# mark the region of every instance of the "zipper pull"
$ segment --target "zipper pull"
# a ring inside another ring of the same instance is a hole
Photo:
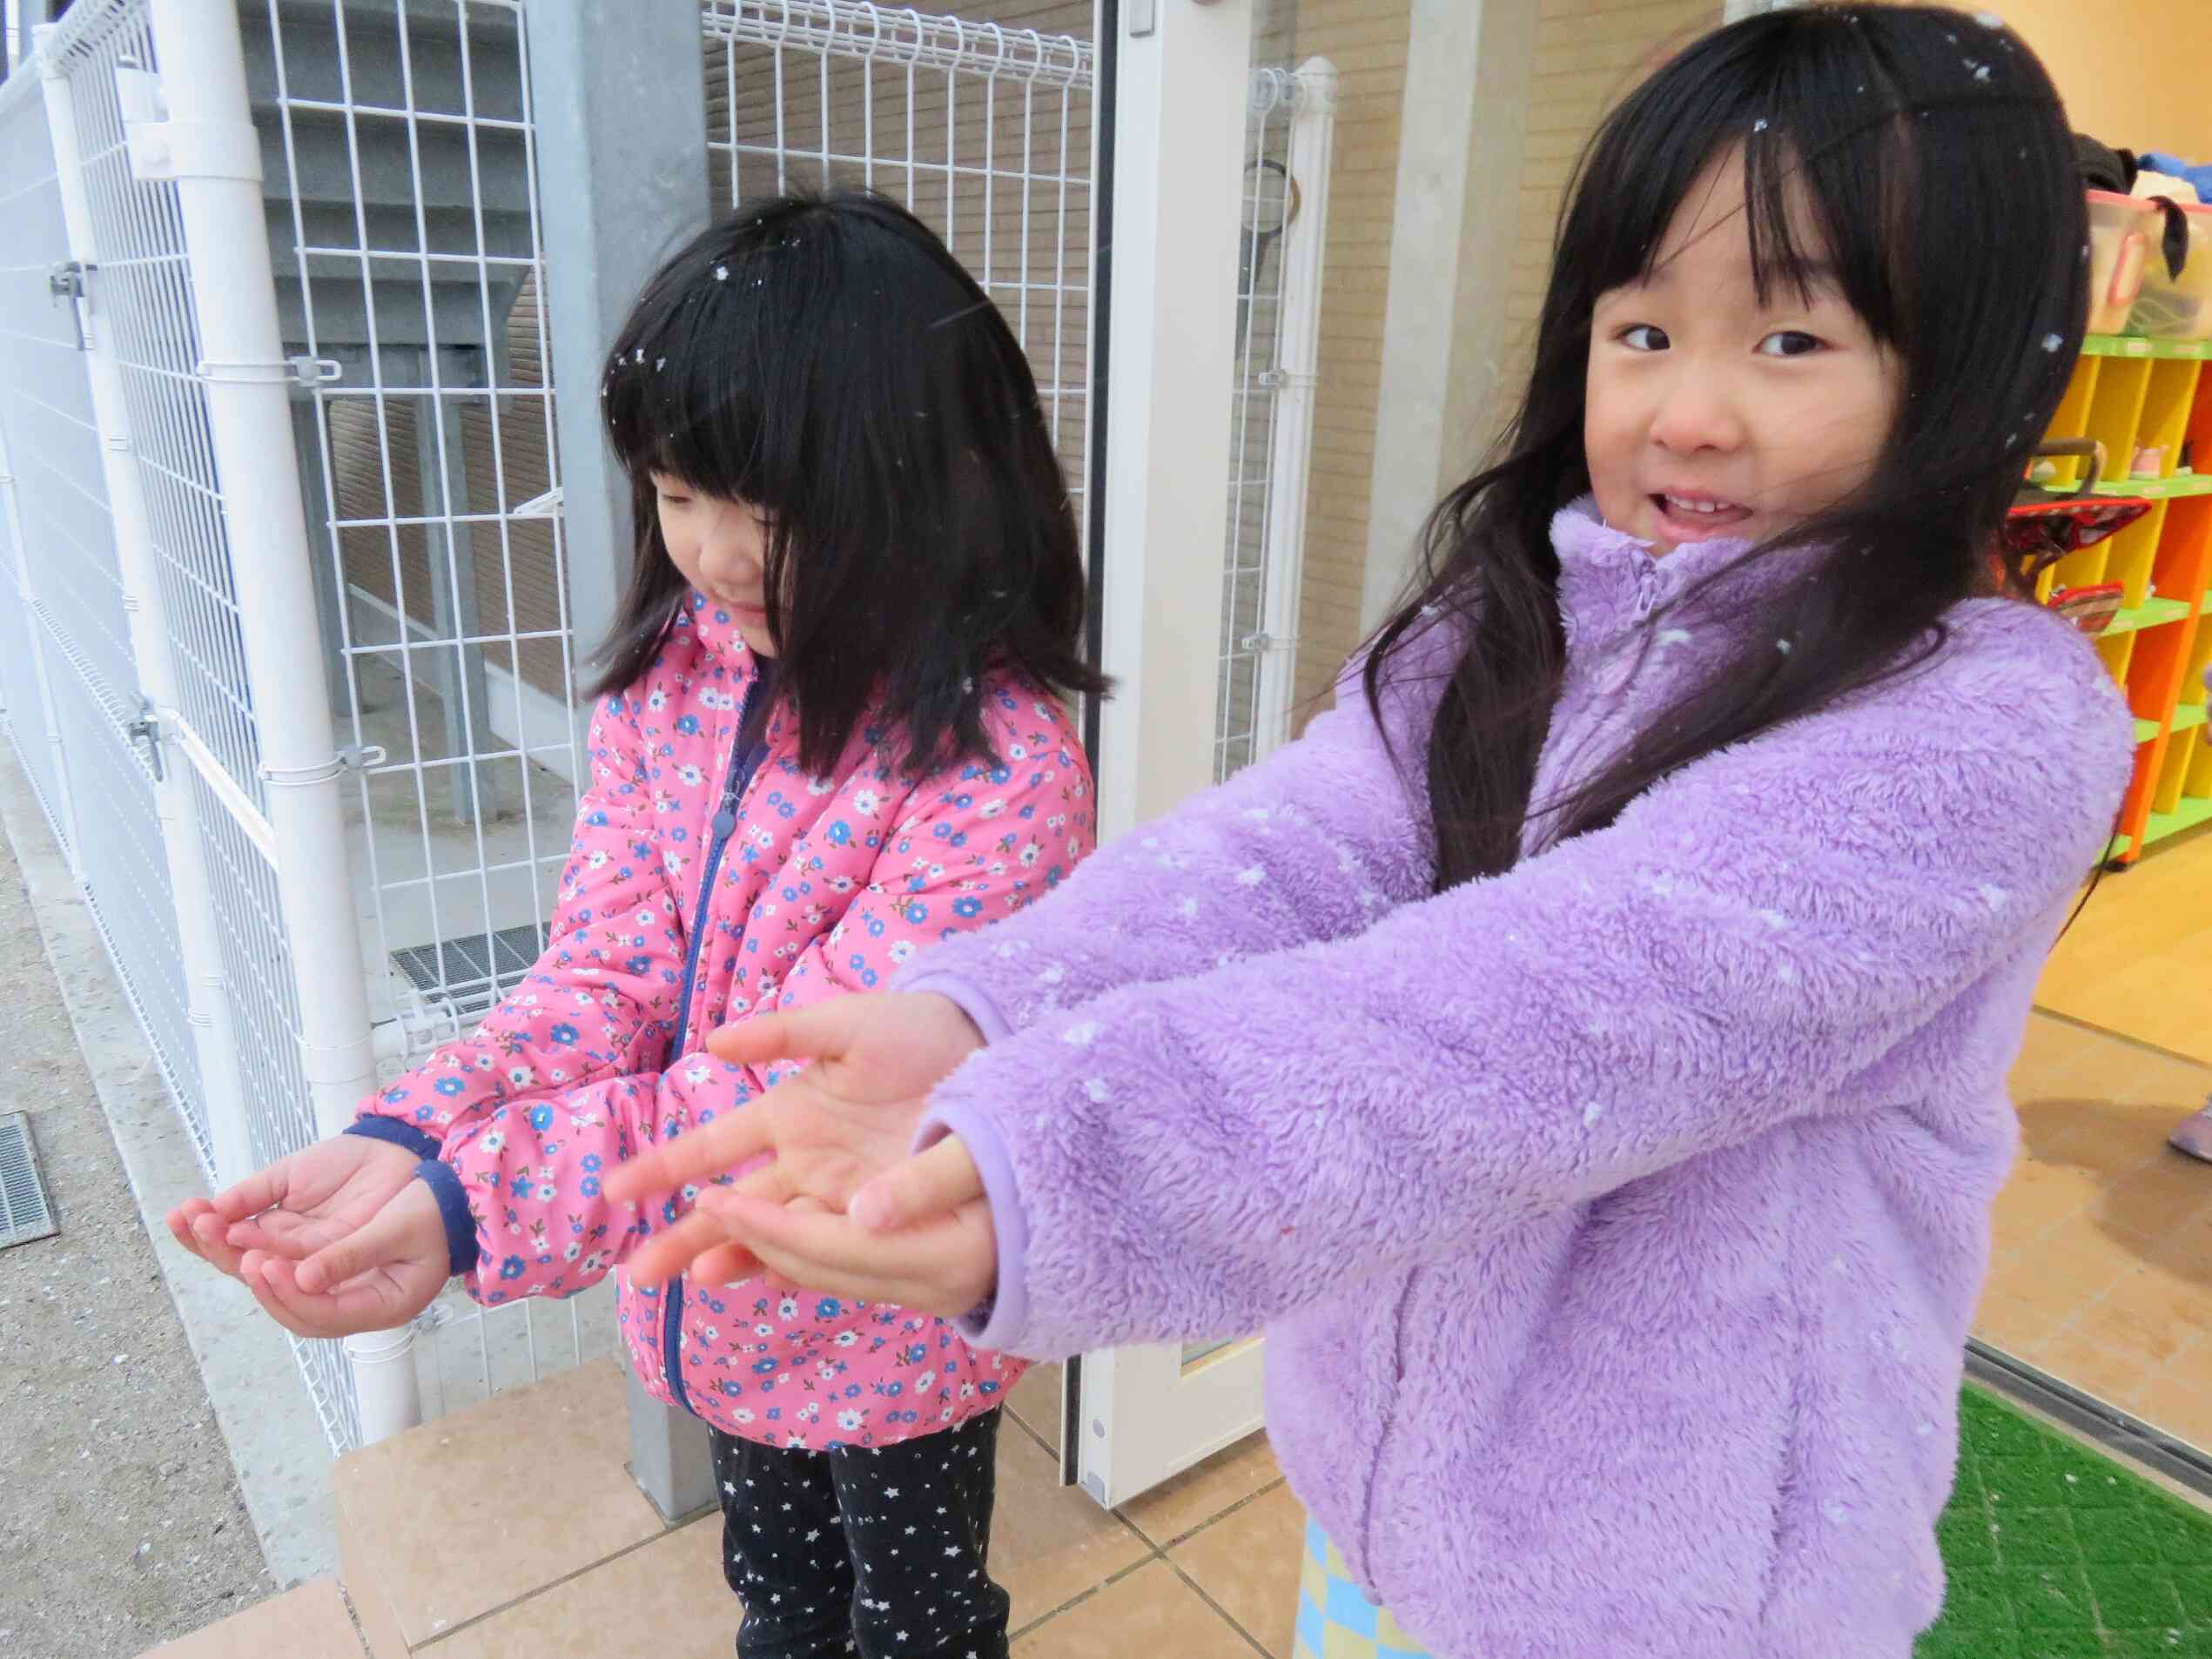
[[[736,824],[738,799],[736,791],[733,789],[724,792],[719,810],[712,822],[712,833],[717,840],[725,839],[733,833]]]
[[[1655,611],[1660,585],[1659,574],[1654,562],[1647,557],[1637,566],[1638,594],[1635,613],[1636,621],[1641,621],[1648,620]]]

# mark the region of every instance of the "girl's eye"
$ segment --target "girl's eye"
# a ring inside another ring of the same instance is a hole
[[[1784,330],[1770,334],[1761,340],[1758,349],[1762,354],[1786,358],[1810,355],[1822,349],[1824,343],[1816,337],[1801,331]]]
[[[1617,338],[1632,350],[1642,352],[1657,352],[1667,350],[1671,343],[1664,331],[1652,325],[1635,325],[1622,330]]]

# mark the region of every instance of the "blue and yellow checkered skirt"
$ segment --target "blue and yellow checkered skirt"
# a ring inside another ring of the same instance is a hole
[[[1297,1659],[1432,1659],[1426,1648],[1402,1629],[1390,1614],[1374,1606],[1348,1575],[1344,1559],[1317,1524],[1309,1521],[1303,1558],[1294,1652]]]

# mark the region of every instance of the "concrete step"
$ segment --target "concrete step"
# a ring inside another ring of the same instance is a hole
[[[286,1594],[271,1598],[194,1634],[151,1650],[141,1659],[364,1659],[365,1649],[336,1581],[326,1578],[309,1582]]]
[[[489,215],[512,215],[527,224],[530,204],[524,142],[519,131],[455,124],[412,123],[391,117],[315,110],[292,109],[289,145],[279,108],[272,102],[255,108],[266,190],[272,198],[296,192],[304,202],[342,205],[349,211],[357,199],[373,208],[402,209],[411,219],[417,200],[427,211],[472,212],[480,199]]]
[[[514,13],[499,5],[472,5],[464,44],[455,5],[407,5],[404,59],[395,0],[346,0],[342,41],[329,0],[276,0],[275,10],[283,49],[283,91],[289,97],[456,115],[471,111],[482,118],[520,121],[524,109],[519,36]],[[250,95],[257,104],[275,99],[279,84],[269,4],[264,0],[240,0],[240,25],[246,52]]]

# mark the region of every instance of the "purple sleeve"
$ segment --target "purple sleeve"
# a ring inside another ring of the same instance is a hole
[[[1001,1280],[981,1342],[1035,1357],[1127,1342],[1243,1333],[1383,1270],[1438,1258],[1802,1116],[1850,1110],[1847,1086],[1993,971],[2029,972],[2111,831],[2133,749],[2127,713],[2092,659],[2027,619],[2034,647],[2016,639],[1698,762],[1639,799],[1617,821],[1496,877],[1404,903],[1367,931],[1114,991],[982,1051],[937,1090],[928,1133],[959,1133],[978,1161],[1000,1226]],[[1242,895],[1193,882],[1200,927],[1240,937]]]
[[[1355,934],[1388,910],[1428,891],[1435,871],[1423,801],[1415,798],[1368,707],[1355,666],[1339,682],[1337,708],[1315,718],[1303,736],[1167,816],[1099,850],[1046,902],[973,936],[934,946],[895,989],[943,993],[959,1004],[992,1043],[1120,987],[1178,979],[1235,958]],[[1386,717],[1402,749],[1408,733],[1425,729],[1444,654],[1442,639],[1410,647],[1398,685],[1386,688]],[[1409,752],[1417,776],[1422,756],[1416,735]]]

